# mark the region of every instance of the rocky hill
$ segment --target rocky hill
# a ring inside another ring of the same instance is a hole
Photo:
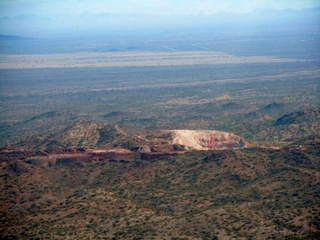
[[[320,108],[313,108],[292,112],[285,108],[283,104],[277,103],[273,103],[257,110],[241,115],[237,116],[227,124],[223,125],[223,129],[228,129],[228,131],[236,133],[244,137],[249,140],[255,141],[260,143],[265,142],[276,145],[281,144],[287,145],[287,144],[296,142],[298,140],[320,132]]]
[[[296,141],[292,144],[282,148],[259,148],[233,133],[209,130],[163,130],[139,136],[128,134],[115,124],[78,121],[54,132],[50,131],[31,136],[18,143],[15,148],[0,148],[0,203],[0,239],[7,239],[146,239],[318,239],[320,230],[319,193],[319,135],[314,134]],[[46,119],[61,117],[61,114],[51,113],[40,118],[32,119],[28,123],[38,122],[44,123]],[[282,127],[295,126],[295,123],[281,124]],[[275,130],[280,127],[272,126]]]
[[[299,146],[299,148],[303,147],[306,148],[307,147],[311,148],[315,148],[320,147],[320,133],[316,133],[314,134],[304,138],[300,139],[289,146]]]
[[[313,108],[302,111],[292,112],[293,113],[283,115],[272,122],[272,125],[261,130],[257,132],[258,138],[256,139],[260,140],[264,137],[274,141],[294,142],[300,139],[320,132],[320,108]]]
[[[207,150],[233,148],[242,148],[248,146],[248,145],[242,138],[231,133],[219,131],[207,130],[164,130],[160,131],[156,134],[156,138],[161,139],[167,142],[167,144],[178,145],[185,146],[186,149],[195,150]]]
[[[48,111],[50,112],[45,112],[26,119],[25,120],[11,123],[7,123],[6,125],[0,125],[0,137],[2,137],[2,144],[10,144],[18,142],[26,138],[32,138],[38,135],[49,134],[55,133],[61,130],[63,131],[66,127],[80,121],[93,121],[92,116],[91,116],[74,111],[71,112],[67,111]]]
[[[108,149],[112,148],[121,147],[129,149],[138,144],[139,144],[139,140],[123,131],[123,130],[116,125],[105,123],[93,123],[85,121],[79,121],[57,132],[51,133],[43,133],[42,135],[32,136],[18,143],[17,146],[22,147],[37,149],[47,149],[60,147],[61,148],[74,148],[97,149]]]
[[[104,149],[123,148],[134,151],[143,152],[166,152],[184,150],[182,151],[225,149],[244,148],[250,145],[242,138],[234,134],[226,132],[209,130],[163,130],[144,136],[136,136],[126,132],[116,125],[107,123],[95,123],[82,120],[71,124],[55,132],[42,130],[44,131],[40,134],[31,135],[15,144],[15,146],[27,149],[41,150],[45,150],[57,148],[73,148],[96,149]]]
[[[0,151],[0,157],[10,154],[10,159],[1,162],[0,175],[0,239],[165,239],[243,239],[319,239],[320,230],[319,189],[319,147],[304,149],[266,149],[256,148],[203,151],[192,151],[182,154],[157,156],[150,161],[140,158],[138,153],[115,155],[108,153],[97,153],[67,151],[65,155],[45,155],[46,151],[36,153],[38,157],[29,152]],[[140,153],[141,157],[146,153]]]
[[[311,119],[318,122],[319,120],[320,122],[320,108],[314,108],[309,110],[293,112],[289,114],[286,114],[277,119],[274,123],[274,126],[286,125],[304,123],[302,122],[306,122]]]

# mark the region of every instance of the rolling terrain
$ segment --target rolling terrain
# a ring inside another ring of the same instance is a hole
[[[230,133],[204,130],[164,130],[144,135],[135,135],[127,133],[114,124],[91,123],[83,120],[55,132],[50,131],[27,138],[10,147],[2,148],[0,152],[1,162],[1,198],[0,231],[2,239],[20,238],[65,239],[99,238],[112,239],[298,239],[315,239],[319,237],[319,213],[320,147],[319,134],[310,135],[283,147],[266,146],[262,148]],[[274,127],[299,123],[318,119],[319,109],[284,115],[273,122]],[[26,123],[34,121],[38,124],[45,118],[60,118],[61,114],[51,112],[32,119]],[[269,110],[282,106],[278,104],[273,104],[263,108]],[[225,108],[232,110],[237,104],[228,104]]]
[[[269,149],[253,148],[234,150],[198,151],[175,155],[158,155],[151,159],[146,157],[146,153],[116,154],[103,152],[97,153],[84,152],[80,149],[56,152],[26,153],[11,150],[1,151],[2,158],[7,155],[7,160],[1,162],[1,239],[19,238],[28,239],[36,237],[44,239],[77,239],[82,238],[131,239],[135,238],[144,239],[228,239],[232,238],[241,239],[301,239],[296,236],[317,240],[319,229],[319,154],[319,146],[300,143],[300,148]]]
[[[104,39],[103,43],[80,40],[72,46],[62,41],[47,48],[52,43],[37,39],[22,39],[11,43],[6,40],[2,42],[0,74],[0,239],[240,239],[319,239],[320,213],[320,114],[318,34],[312,32],[303,34],[296,33],[289,35],[277,33],[226,35],[153,39],[108,42]]]

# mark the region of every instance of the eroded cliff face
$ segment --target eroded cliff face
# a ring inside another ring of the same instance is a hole
[[[178,145],[185,146],[185,150],[211,150],[218,149],[237,148],[241,148],[248,147],[248,143],[247,143],[240,137],[234,134],[226,132],[209,130],[163,130],[158,132],[155,137],[157,141],[171,145]]]

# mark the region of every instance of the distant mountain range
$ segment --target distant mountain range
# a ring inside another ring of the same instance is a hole
[[[115,33],[124,34],[129,31],[132,34],[142,34],[146,31],[154,32],[160,30],[192,29],[198,31],[229,32],[244,32],[257,31],[280,30],[319,30],[320,14],[320,7],[300,10],[282,10],[258,9],[250,13],[244,14],[221,13],[212,15],[187,15],[165,16],[134,14],[95,14],[87,12],[78,15],[58,16],[41,16],[30,14],[13,17],[4,17],[0,18],[1,30],[1,34],[11,35],[32,36],[57,36],[57,34],[66,34],[70,35],[75,34],[102,34]]]
[[[31,38],[23,37],[19,36],[7,35],[1,35],[0,33],[0,41],[11,41],[20,40],[33,39]]]

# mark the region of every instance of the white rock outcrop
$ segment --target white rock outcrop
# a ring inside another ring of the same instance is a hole
[[[241,148],[249,146],[242,138],[234,134],[226,132],[209,130],[163,130],[158,133],[157,137],[162,139],[162,136],[167,140],[169,144],[175,144],[182,145],[194,150],[207,150],[218,149],[237,148]]]

